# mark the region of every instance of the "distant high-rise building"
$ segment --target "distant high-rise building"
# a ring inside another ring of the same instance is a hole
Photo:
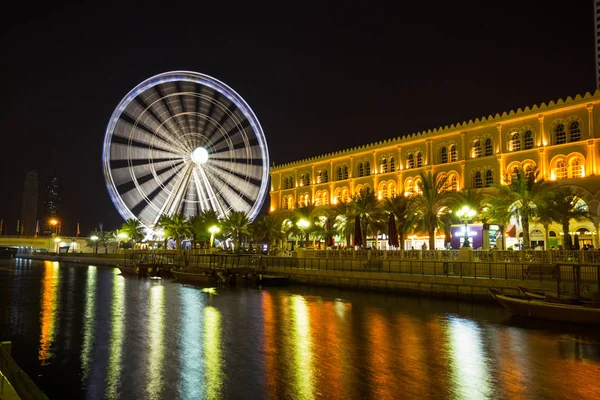
[[[20,233],[29,236],[33,236],[36,232],[37,214],[39,187],[39,183],[37,171],[30,171],[26,176],[24,184],[20,225],[21,232]]]
[[[44,226],[44,234],[50,234],[57,231],[56,226],[51,225],[50,221],[54,219],[58,219],[61,205],[61,186],[58,177],[50,176],[47,181],[44,192],[45,217]],[[58,223],[60,223],[59,219]]]

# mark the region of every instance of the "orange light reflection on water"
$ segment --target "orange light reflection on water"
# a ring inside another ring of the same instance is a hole
[[[408,315],[402,314],[396,316],[395,320],[396,334],[393,336],[398,343],[397,347],[398,351],[397,358],[394,362],[401,366],[400,374],[404,383],[400,389],[409,397],[414,398],[425,398],[429,395],[428,390],[430,377],[427,373],[427,364],[425,346],[424,330],[421,327],[421,322]]]
[[[392,355],[393,347],[391,342],[389,325],[384,316],[380,314],[380,310],[372,310],[368,315],[367,322],[369,351],[370,377],[372,381],[373,398],[382,399],[396,399],[399,392],[396,386],[398,381],[394,378],[392,360]]]
[[[51,348],[54,340],[56,311],[58,304],[57,300],[59,289],[59,266],[58,262],[44,261],[44,275],[42,279],[41,292],[41,305],[40,318],[41,328],[39,354],[38,357],[42,365],[46,365],[53,355]]]
[[[268,291],[264,291],[261,293],[262,297],[262,305],[264,320],[263,326],[264,328],[264,346],[266,370],[266,383],[269,394],[274,395],[277,393],[277,369],[276,326],[275,313],[272,296]]]
[[[305,399],[312,398],[314,394],[314,375],[315,377],[313,362],[311,330],[310,328],[308,308],[304,297],[299,295],[292,295],[290,300],[292,309],[292,326],[291,333],[293,350],[292,348],[293,359],[292,362],[294,384],[299,398]]]

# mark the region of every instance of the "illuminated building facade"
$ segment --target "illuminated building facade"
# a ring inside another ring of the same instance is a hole
[[[38,196],[39,190],[39,181],[37,171],[30,171],[25,177],[21,213],[21,234],[28,236],[32,236],[35,235],[37,219]]]
[[[58,218],[60,212],[62,199],[61,198],[61,185],[58,177],[52,176],[48,178],[45,188],[44,193],[45,216],[44,231],[46,235],[56,232],[56,227],[49,224],[49,220]]]
[[[318,206],[349,200],[362,189],[371,188],[380,199],[393,196],[419,194],[419,174],[424,171],[447,177],[448,190],[476,189],[486,193],[494,193],[493,183],[503,183],[503,176],[516,168],[526,170],[535,167],[545,179],[573,187],[581,195],[594,218],[594,222],[572,222],[570,229],[581,232],[583,241],[600,248],[598,239],[600,208],[599,150],[600,134],[600,90],[593,93],[521,109],[400,137],[277,166],[271,168],[270,212],[302,206],[309,203]],[[543,242],[546,247],[562,244],[561,228],[555,224],[549,225],[548,232],[539,224],[532,224],[531,229],[532,241]],[[515,220],[514,235],[519,238],[519,227]]]

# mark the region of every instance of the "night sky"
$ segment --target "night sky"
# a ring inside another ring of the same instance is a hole
[[[123,222],[108,196],[102,170],[101,156],[105,130],[114,108],[131,89],[148,77],[171,70],[192,70],[213,76],[236,90],[254,110],[265,131],[272,163],[278,164],[372,142],[595,90],[593,1],[520,1],[488,2],[473,8],[472,2],[426,1],[402,1],[396,8],[328,7],[259,9],[250,1],[242,9],[233,2],[220,2],[221,6],[196,2],[194,6],[165,2],[160,9],[145,3],[137,8],[121,5],[114,9],[100,2],[93,6],[32,6],[3,13],[0,40],[2,81],[0,103],[0,215],[14,235],[20,212],[24,179],[30,168],[38,171],[42,188],[48,176],[56,174],[63,183],[63,234],[74,235],[78,220],[84,236],[102,222],[105,229],[115,229]]]

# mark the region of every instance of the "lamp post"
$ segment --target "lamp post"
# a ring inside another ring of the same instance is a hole
[[[470,247],[470,244],[468,234],[468,224],[469,220],[473,218],[476,214],[476,211],[472,210],[468,206],[464,206],[463,208],[456,212],[456,214],[460,219],[464,221],[465,226],[464,227],[464,241],[462,247]]]
[[[56,252],[58,255],[59,251],[59,242],[62,240],[58,237],[54,239],[54,240],[56,244]]]
[[[219,231],[220,233],[220,228],[218,226],[214,225],[208,229],[211,235],[210,236],[210,248],[212,248],[214,243],[214,237]]]
[[[90,239],[94,244],[94,252],[97,253],[97,241],[99,238],[98,236],[94,235],[90,237]]]
[[[310,222],[305,219],[300,219],[297,223],[297,225],[300,229],[302,233],[302,236],[304,236],[306,228],[307,228],[310,226]],[[307,242],[305,240],[304,243],[303,247],[305,247],[307,246]]]
[[[53,226],[53,230],[55,234],[58,235],[58,220],[54,218],[49,221],[49,223]]]

